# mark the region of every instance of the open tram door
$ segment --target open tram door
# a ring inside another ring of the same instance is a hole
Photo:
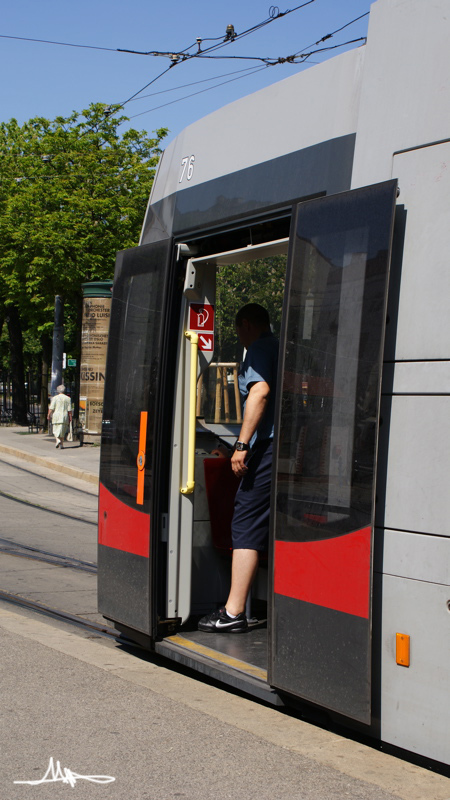
[[[388,278],[397,182],[391,181],[297,205],[293,220],[284,313],[278,403],[278,448],[273,495],[273,577],[269,656],[269,682],[277,688],[368,725],[371,720],[372,549],[373,543],[377,438]]]
[[[162,522],[161,502],[164,512],[165,476],[157,467],[170,434],[170,417],[161,413],[169,395],[173,395],[173,372],[167,362],[172,338],[171,321],[174,315],[178,321],[178,294],[174,289],[176,274],[173,270],[173,239],[166,238],[147,245],[120,252],[117,256],[111,312],[103,413],[99,497],[98,566],[98,605],[101,613],[139,641],[149,645],[156,634],[158,597],[162,594],[163,575],[157,577],[157,568],[161,558]]]

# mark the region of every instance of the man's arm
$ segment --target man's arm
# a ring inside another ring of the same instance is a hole
[[[270,387],[268,383],[264,381],[258,381],[251,385],[245,405],[244,417],[238,440],[248,444],[251,439],[264,415],[267,405],[270,392]],[[247,451],[234,451],[231,461],[231,464],[234,474],[241,478],[245,474],[247,468],[244,462],[247,455]]]

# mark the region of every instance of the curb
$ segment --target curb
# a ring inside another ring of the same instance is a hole
[[[99,479],[97,475],[69,465],[64,464],[54,459],[49,458],[22,451],[8,445],[0,444],[0,452],[13,456],[38,465],[46,467],[93,484],[98,485]]]

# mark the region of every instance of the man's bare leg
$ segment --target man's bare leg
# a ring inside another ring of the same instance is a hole
[[[246,600],[258,567],[259,557],[258,551],[249,549],[237,549],[233,550],[232,563],[232,574],[231,587],[228,599],[226,603],[226,609],[228,613],[234,616],[245,611]]]

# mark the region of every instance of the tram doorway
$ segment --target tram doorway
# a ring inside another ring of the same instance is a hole
[[[235,317],[238,310],[248,302],[258,302],[268,309],[274,334],[279,337],[285,282],[288,240],[284,239],[253,247],[191,259],[187,267],[177,361],[176,396],[172,448],[172,460],[168,525],[166,618],[180,617],[184,627],[171,639],[179,644],[201,644],[216,652],[218,661],[230,657],[230,637],[197,632],[197,621],[200,616],[224,604],[229,591],[231,566],[231,522],[235,493],[239,482],[231,470],[230,457],[241,426],[242,417],[238,387],[238,369],[244,355],[235,330]],[[234,643],[232,649],[238,659],[263,670],[265,679],[267,664],[267,555],[262,560],[252,591],[253,627],[240,644]],[[186,335],[185,331],[197,333],[197,348]],[[196,431],[189,438],[189,426]]]

